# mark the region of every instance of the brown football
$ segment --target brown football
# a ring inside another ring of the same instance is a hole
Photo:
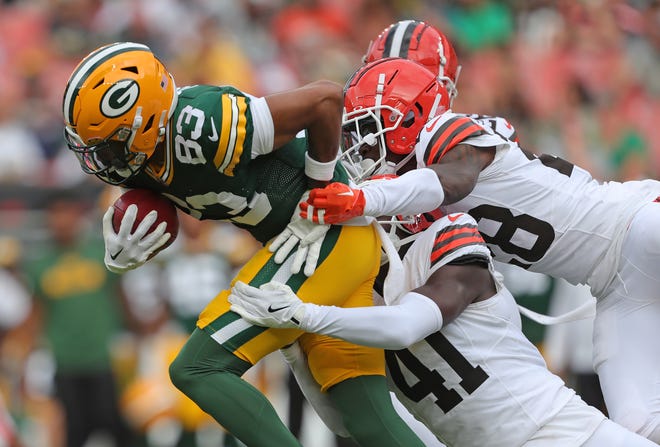
[[[172,235],[161,250],[170,245],[177,237],[179,226],[179,220],[177,214],[177,209],[171,201],[165,197],[153,191],[146,189],[131,189],[124,193],[114,202],[113,227],[116,233],[118,232],[122,219],[128,207],[132,204],[136,204],[138,208],[137,216],[131,232],[135,231],[140,223],[148,213],[153,210],[157,210],[157,219],[149,229],[148,233],[155,230],[158,225],[162,222],[167,222],[166,231]]]

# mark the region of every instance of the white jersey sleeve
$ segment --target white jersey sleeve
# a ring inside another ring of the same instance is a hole
[[[496,134],[490,127],[482,125],[467,115],[447,112],[429,121],[420,133],[418,142],[415,148],[415,152],[418,168],[425,167],[436,163],[449,151],[459,143],[470,144],[476,139],[484,146],[497,146],[503,144],[506,140]]]
[[[274,125],[271,113],[267,102],[265,98],[247,95],[250,99],[250,112],[254,123],[253,132],[251,154],[251,158],[256,158],[257,156],[267,154],[273,151],[274,141]]]
[[[492,262],[489,250],[479,232],[475,220],[468,215],[461,212],[443,217],[435,222],[427,229],[418,235],[412,247],[432,247],[431,252],[424,256],[418,256],[415,261],[404,264],[405,274],[405,290],[412,290],[424,284],[430,275],[443,266],[460,258],[469,257],[482,261],[492,267]]]
[[[448,445],[487,445],[493,447],[507,447],[520,445],[562,409],[574,394],[560,379],[549,372],[539,352],[522,334],[519,314],[514,299],[504,287],[490,299],[470,304],[460,316],[437,332],[403,350],[385,351],[390,385],[402,403]],[[449,262],[468,256],[478,256],[492,263],[487,248],[481,243],[462,243],[472,238],[466,228],[474,229],[475,222],[471,217],[464,214],[446,216],[424,231],[407,252],[403,262],[409,287],[418,287],[425,283],[432,272]]]
[[[365,197],[365,205],[364,214],[368,216],[388,216],[400,214],[407,215],[416,213],[419,209],[427,211],[439,208],[444,199],[444,193],[437,175],[433,170],[421,168],[409,171],[394,179],[384,181],[380,180],[366,182],[360,185]]]

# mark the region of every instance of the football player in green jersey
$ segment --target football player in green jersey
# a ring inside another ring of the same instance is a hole
[[[199,219],[227,220],[245,229],[265,245],[237,274],[236,280],[258,287],[274,279],[290,286],[304,300],[318,304],[355,307],[372,305],[372,285],[379,269],[380,241],[374,226],[339,226],[315,225],[300,218],[298,206],[310,188],[332,181],[346,182],[347,174],[335,163],[339,146],[342,99],[342,87],[329,81],[319,81],[300,88],[264,97],[255,97],[228,86],[197,85],[176,89],[173,77],[146,46],[126,41],[101,47],[84,58],[71,75],[63,96],[65,139],[86,173],[94,174],[104,182],[128,188],[149,188],[169,198],[183,211]],[[423,446],[422,442],[397,415],[392,406],[384,376],[384,351],[358,346],[333,338],[290,329],[272,329],[254,326],[229,309],[229,290],[221,291],[201,314],[195,330],[169,369],[173,383],[247,446],[296,446],[300,444],[281,421],[265,396],[239,377],[261,358],[298,340],[307,357],[312,374],[339,409],[347,431],[362,446]],[[137,209],[132,205],[123,217],[119,231],[112,229],[112,207],[104,215],[105,262],[110,271],[121,272],[140,266],[169,239],[164,223],[147,235],[147,231],[157,217],[150,212],[131,235]]]

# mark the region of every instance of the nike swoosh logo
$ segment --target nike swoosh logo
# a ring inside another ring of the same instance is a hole
[[[352,196],[354,195],[353,191],[345,191],[347,192],[343,192],[336,194],[339,196]]]
[[[460,214],[447,215],[447,217],[451,222],[455,222],[462,214],[463,213],[458,213]]]
[[[438,118],[431,123],[426,125],[425,129],[427,132],[431,132],[439,120]]]
[[[272,313],[285,309],[289,307],[289,305],[287,305],[280,307],[273,307],[273,305],[269,305],[268,310],[268,312]]]
[[[208,137],[210,141],[214,141],[212,142],[218,141],[218,134],[213,120],[211,120],[212,134]]]
[[[116,259],[123,250],[123,248],[122,248],[114,254],[110,254],[110,258],[113,260],[117,260]]]

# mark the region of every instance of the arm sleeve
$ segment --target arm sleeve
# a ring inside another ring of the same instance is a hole
[[[274,124],[268,104],[264,97],[256,97],[248,95],[250,99],[250,112],[252,116],[253,124],[253,133],[251,153],[251,158],[253,159],[260,155],[264,155],[273,151],[274,139]]]
[[[335,337],[357,344],[387,349],[402,349],[441,329],[443,320],[440,310],[432,300],[425,296],[415,292],[407,292],[396,305],[353,308],[341,308],[333,306],[320,306],[305,302],[305,309],[306,315],[300,328],[307,331]]]
[[[370,183],[361,187],[365,197],[365,207],[364,214],[371,216],[411,215],[431,211],[438,208],[444,200],[444,191],[437,174],[429,168],[421,168],[410,171],[395,179]]]

